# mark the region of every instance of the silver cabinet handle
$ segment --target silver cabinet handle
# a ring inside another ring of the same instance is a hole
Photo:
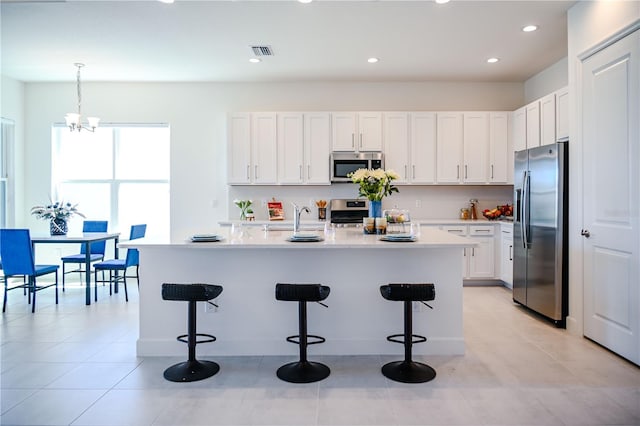
[[[509,260],[511,261],[513,260],[513,256],[512,251],[513,247],[511,244],[509,247]]]
[[[494,165],[491,165],[491,179],[495,178],[494,177]]]
[[[360,138],[359,147],[362,148],[363,144],[363,136],[361,132],[360,134]]]
[[[407,165],[404,165],[404,177],[406,181],[407,178]]]
[[[460,177],[460,168],[458,164],[457,166],[457,179],[461,178]]]
[[[461,233],[464,231],[457,229],[451,229],[446,232],[453,233]]]
[[[246,168],[246,176],[247,180],[250,180],[250,165],[247,165]]]
[[[258,165],[255,165],[254,168],[254,176],[257,180],[258,176]]]
[[[415,179],[415,165],[413,165],[412,168],[412,178]]]
[[[491,232],[491,230],[487,229],[476,229],[475,232]]]
[[[467,170],[467,165],[464,166],[465,170],[465,174],[464,178],[467,179],[468,175]]]
[[[585,237],[585,238],[589,238],[590,236],[590,231],[585,229],[582,229],[581,231],[581,235]]]
[[[356,134],[352,133],[352,148],[355,148],[355,135]]]
[[[475,249],[476,248],[472,247],[472,257],[476,256],[475,255]]]
[[[307,165],[307,179],[310,179],[311,177],[310,169],[310,165]]]

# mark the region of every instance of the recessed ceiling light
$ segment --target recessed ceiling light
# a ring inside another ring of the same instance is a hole
[[[372,58],[368,58],[367,62],[370,63],[376,63],[380,60],[379,59],[375,57],[370,57]]]
[[[434,1],[438,4],[445,4],[449,2],[451,0],[436,0]]]
[[[537,30],[539,28],[535,25],[528,25],[522,28],[523,33],[524,32],[532,32]]]
[[[486,62],[491,63],[495,63],[499,61],[499,58],[493,57],[486,60],[488,61]]]
[[[257,58],[251,58],[250,57],[249,62],[253,63],[257,63],[261,62],[261,59]]]

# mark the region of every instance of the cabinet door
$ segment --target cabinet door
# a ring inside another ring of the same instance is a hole
[[[539,102],[537,101],[526,106],[526,147],[529,148],[540,146],[540,111]]]
[[[492,112],[489,119],[490,123],[489,133],[490,137],[489,148],[489,171],[488,180],[492,183],[508,183],[509,179],[509,170],[510,166],[513,162],[513,151],[510,146],[509,141],[509,133],[508,129],[509,117],[509,113],[505,112]]]
[[[412,182],[418,184],[433,184],[436,180],[436,113],[412,113],[411,117],[410,172],[410,177]]]
[[[489,146],[489,114],[485,112],[474,112],[472,113],[464,113],[463,149],[464,155],[464,160],[462,176],[464,183],[487,183],[487,177]]]
[[[469,259],[469,278],[495,278],[495,265],[494,267],[495,257],[494,251],[495,249],[495,242],[493,237],[473,237],[473,240],[480,244],[467,250],[467,256],[471,251]]]
[[[277,158],[278,182],[284,184],[303,184],[304,139],[303,126],[303,113],[277,113],[277,133],[278,153]]]
[[[261,184],[277,184],[277,149],[276,126],[276,113],[256,113],[252,115],[252,147],[253,171],[253,182]]]
[[[304,171],[307,184],[330,184],[330,166],[329,162],[331,133],[330,116],[328,113],[304,113],[304,120],[305,160],[306,171]]]
[[[228,116],[227,132],[228,170],[228,184],[248,184],[251,180],[251,117],[249,113],[235,113]]]
[[[357,143],[357,151],[382,151],[383,144],[382,135],[382,114],[379,112],[363,112],[359,114],[358,124],[359,132],[359,137]]]
[[[513,149],[515,152],[520,151],[527,149],[527,130],[526,111],[526,107],[523,107],[513,112],[513,134],[512,138],[513,142]]]
[[[461,179],[460,163],[462,158],[463,142],[463,113],[449,112],[451,113],[437,113],[437,183],[459,183]]]
[[[556,103],[555,94],[551,94],[546,96],[540,100],[540,145],[548,145],[556,143]]]
[[[501,232],[500,271],[500,279],[507,284],[508,288],[512,288],[513,276],[513,238],[511,233],[506,234],[506,230]]]
[[[385,169],[395,171],[401,178],[395,181],[397,183],[407,183],[410,181],[409,168],[409,122],[407,113],[384,113],[384,120],[385,162]]]
[[[567,87],[566,87],[556,92],[556,135],[557,139],[565,138],[569,138],[569,92]]]
[[[332,147],[333,151],[356,151],[356,135],[357,128],[356,125],[356,114],[347,112],[332,113]]]

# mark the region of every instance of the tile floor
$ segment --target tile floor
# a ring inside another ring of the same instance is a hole
[[[527,313],[512,303],[510,291],[499,287],[468,287],[464,289],[464,314],[467,349],[465,356],[433,356],[425,360],[437,370],[437,379],[426,384],[408,385],[388,381],[378,370],[391,357],[371,356],[313,357],[331,366],[332,376],[318,384],[296,385],[279,381],[274,373],[278,366],[296,357],[223,357],[215,360],[221,364],[220,374],[200,382],[181,384],[164,381],[161,372],[179,358],[138,358],[135,354],[138,306],[135,286],[127,304],[122,293],[109,297],[107,288],[100,288],[99,302],[85,307],[83,288],[71,288],[61,295],[59,306],[53,305],[53,290],[40,291],[36,314],[31,314],[20,290],[10,292],[8,312],[1,316],[0,424],[5,425],[443,425],[640,425],[640,369],[585,339],[573,337]]]

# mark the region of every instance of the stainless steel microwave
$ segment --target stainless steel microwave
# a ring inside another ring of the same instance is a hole
[[[384,157],[382,153],[378,152],[365,152],[357,153],[335,152],[330,155],[331,178],[331,182],[351,182],[351,179],[347,176],[351,173],[361,168],[372,169],[384,168]]]

